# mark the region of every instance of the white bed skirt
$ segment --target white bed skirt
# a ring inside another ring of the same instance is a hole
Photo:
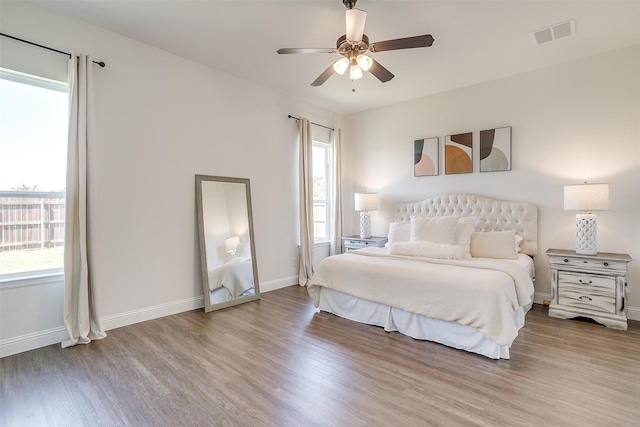
[[[415,339],[433,341],[454,348],[464,350],[494,359],[510,359],[509,346],[499,345],[481,333],[478,329],[453,322],[426,317],[382,304],[359,298],[340,292],[326,288],[322,288],[320,294],[319,310],[331,313],[344,318],[362,323],[383,327],[386,332],[397,331]],[[532,306],[519,307],[513,315],[519,330],[524,324],[525,314]]]

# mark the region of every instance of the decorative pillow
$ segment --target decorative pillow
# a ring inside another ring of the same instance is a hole
[[[523,237],[517,234],[515,236],[515,249],[518,254],[521,250],[520,244],[524,239]]]
[[[410,241],[428,241],[441,244],[454,244],[456,226],[460,217],[456,216],[430,217],[419,217],[415,216],[411,218],[411,232]]]
[[[444,259],[461,259],[469,257],[469,245],[461,245],[439,244],[428,241],[414,241],[412,242],[402,242],[393,244],[388,248],[388,252],[393,255],[399,255],[431,258]]]
[[[455,245],[469,245],[471,233],[473,232],[475,221],[475,217],[464,217],[459,219],[458,223],[456,225],[454,240]]]
[[[470,253],[472,257],[494,258],[505,259],[518,259],[515,249],[515,230],[508,231],[486,232],[472,232],[470,242]]]
[[[402,242],[409,242],[411,235],[411,223],[407,222],[393,222],[389,224],[388,243],[384,246],[388,247],[395,243]]]

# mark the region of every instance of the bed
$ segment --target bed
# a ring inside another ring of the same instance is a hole
[[[396,331],[417,339],[428,340],[495,359],[510,358],[509,350],[525,320],[525,316],[533,301],[535,269],[532,257],[537,254],[537,207],[531,203],[501,201],[466,193],[451,193],[412,203],[402,203],[395,207],[394,221],[390,226],[388,247],[384,248],[366,248],[326,258],[318,266],[308,286],[308,291],[317,309],[355,321],[383,327],[387,332]]]
[[[209,271],[209,278],[210,304],[214,304],[231,300],[242,296],[253,295],[255,292],[252,259],[247,257],[235,257],[224,264]]]

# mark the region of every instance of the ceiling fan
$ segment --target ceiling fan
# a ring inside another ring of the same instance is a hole
[[[354,8],[358,0],[349,1],[343,0],[343,3],[346,7],[346,34],[338,38],[335,48],[282,48],[277,51],[278,54],[317,53],[339,53],[342,57],[331,65],[310,84],[314,86],[319,86],[326,82],[334,73],[343,74],[350,68],[350,79],[355,80],[361,78],[364,71],[368,71],[383,83],[395,78],[393,74],[379,63],[364,53],[368,51],[372,53],[394,50],[423,47],[429,47],[433,44],[434,40],[430,34],[369,43],[369,38],[363,33],[366,19],[366,11]]]

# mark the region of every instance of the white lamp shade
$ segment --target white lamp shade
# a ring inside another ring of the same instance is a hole
[[[351,65],[350,73],[350,77],[352,80],[356,80],[362,78],[363,74],[362,70],[359,65],[355,64],[357,65]]]
[[[609,210],[609,185],[600,183],[589,184],[586,183],[582,184],[564,186],[564,210],[570,210],[588,212],[588,211]]]
[[[224,241],[225,246],[225,250],[229,253],[230,253],[236,250],[238,245],[239,245],[239,237],[235,236],[228,238]]]
[[[355,193],[355,211],[364,211],[377,210],[377,193]]]
[[[361,54],[356,57],[356,61],[362,70],[365,71],[369,70],[373,63],[373,59],[366,55],[362,54]]]
[[[345,73],[345,72],[349,66],[350,62],[348,58],[344,57],[336,61],[333,65],[333,67],[336,72],[337,73],[341,75]]]
[[[349,9],[345,11],[346,13],[346,37],[347,41],[352,42],[357,44],[361,41],[363,36],[367,13],[365,11],[358,9]]]

